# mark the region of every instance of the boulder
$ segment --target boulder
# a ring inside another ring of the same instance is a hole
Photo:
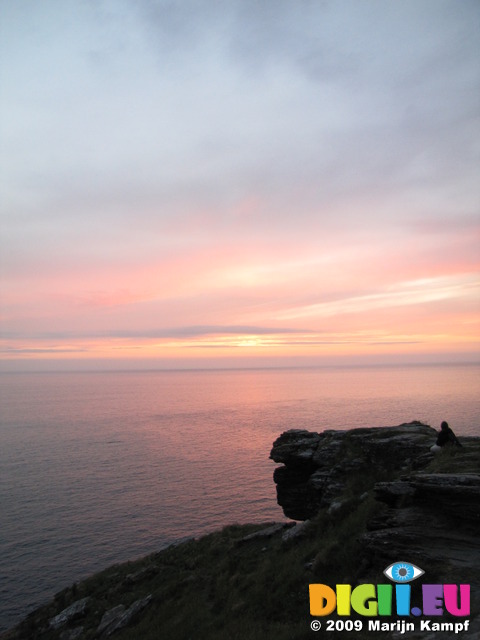
[[[243,537],[239,540],[237,544],[242,544],[246,542],[250,542],[254,540],[271,538],[278,533],[288,527],[293,527],[295,523],[284,522],[280,523],[275,523],[258,531],[256,531]]]
[[[117,623],[123,615],[126,608],[124,604],[120,604],[106,611],[103,615],[99,625],[97,629],[97,635],[101,635],[107,629]]]
[[[100,634],[104,637],[107,637],[119,630],[130,624],[135,617],[149,604],[152,599],[152,594],[136,601],[127,609],[120,605],[106,612],[102,618],[101,625],[106,615],[105,623]]]
[[[85,597],[85,598],[78,600],[68,607],[63,610],[49,621],[49,625],[51,628],[56,630],[69,623],[73,620],[81,617],[85,614],[87,605],[90,599],[89,597]]]
[[[304,536],[307,532],[310,526],[310,520],[305,520],[307,521],[298,522],[292,527],[283,533],[282,538],[282,542],[289,542],[297,539]]]

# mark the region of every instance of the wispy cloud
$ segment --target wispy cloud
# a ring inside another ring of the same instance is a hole
[[[338,300],[302,306],[279,315],[280,319],[303,318],[309,316],[324,317],[355,313],[365,313],[379,308],[394,307],[408,307],[412,305],[423,305],[433,302],[463,298],[476,302],[480,299],[480,280],[477,273],[466,277],[450,277],[422,279],[393,286],[386,290],[378,293],[354,296]]]
[[[24,355],[39,355],[76,354],[85,353],[86,349],[74,348],[62,348],[58,347],[46,348],[35,347],[37,348],[5,347],[0,346],[0,352],[7,356]]]
[[[211,326],[184,326],[143,330],[139,329],[98,331],[81,332],[63,331],[50,331],[34,334],[28,334],[13,331],[1,333],[3,338],[14,339],[24,338],[39,340],[66,340],[74,338],[93,338],[97,339],[112,338],[156,338],[160,339],[169,338],[192,338],[208,336],[229,335],[241,336],[248,335],[256,335],[260,336],[271,335],[283,335],[303,333],[309,333],[309,330],[301,330],[281,327],[275,328],[256,326],[230,326],[213,325]]]

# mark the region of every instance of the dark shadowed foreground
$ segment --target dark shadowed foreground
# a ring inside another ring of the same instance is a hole
[[[287,516],[299,522],[241,526],[233,525],[201,539],[184,541],[135,562],[117,565],[59,593],[51,603],[30,614],[19,626],[1,636],[2,640],[65,640],[102,638],[156,640],[208,639],[217,640],[311,639],[309,600],[309,583],[376,584],[388,582],[383,573],[386,566],[399,561],[412,563],[423,570],[428,584],[471,584],[470,629],[460,635],[464,640],[477,638],[480,631],[479,602],[480,554],[478,540],[480,533],[480,438],[461,437],[462,447],[449,447],[434,456],[428,450],[435,440],[435,430],[416,422],[393,427],[315,433],[295,429],[284,433],[275,441],[270,457],[284,465],[275,470],[278,498]],[[330,632],[328,638],[398,638],[433,640],[435,632],[416,630],[405,636],[394,630],[369,633],[365,617],[362,633]],[[412,601],[420,587],[412,583]],[[459,621],[447,613],[441,621]]]

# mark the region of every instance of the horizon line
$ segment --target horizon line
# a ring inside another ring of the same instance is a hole
[[[5,370],[0,368],[0,375],[21,374],[52,374],[83,373],[87,374],[98,373],[177,373],[200,372],[215,372],[230,371],[234,372],[249,371],[301,370],[332,369],[354,369],[406,367],[408,368],[425,367],[480,366],[480,360],[444,360],[442,361],[435,361],[377,362],[336,363],[260,365],[232,366],[203,366],[173,367],[137,367],[129,368],[124,366],[117,368],[73,368],[63,369],[59,368],[31,369],[19,369]]]

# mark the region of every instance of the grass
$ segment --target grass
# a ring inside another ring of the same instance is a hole
[[[426,471],[433,473],[473,473],[478,474],[480,471],[480,439],[472,437],[463,437],[459,439],[462,445],[461,447],[455,446],[446,446],[436,454],[433,460]]]
[[[242,538],[266,525],[229,526],[220,531],[123,565],[117,565],[59,593],[51,604],[32,614],[10,638],[34,638],[57,639],[60,633],[49,629],[38,635],[38,630],[46,627],[49,619],[69,604],[88,595],[91,599],[86,617],[79,622],[84,628],[83,639],[96,638],[96,629],[105,611],[121,603],[127,607],[140,598],[152,593],[153,599],[134,625],[114,634],[120,640],[169,640],[207,639],[212,640],[258,640],[271,637],[280,640],[311,638],[308,589],[309,583],[333,577],[335,567],[342,565],[346,578],[358,560],[356,547],[345,543],[351,538],[351,526],[358,533],[370,508],[365,502],[360,511],[343,516],[337,513],[334,518],[325,514],[318,516],[302,539],[284,543],[279,534],[267,540],[260,538],[241,543]]]
[[[16,629],[2,636],[2,640],[59,640],[61,631],[49,629],[48,621],[65,607],[85,596],[90,596],[86,617],[69,625],[83,625],[82,640],[98,638],[96,631],[104,612],[120,604],[127,606],[151,593],[152,601],[131,624],[113,636],[119,640],[261,640],[272,638],[279,640],[293,640],[311,639],[308,587],[310,583],[319,582],[332,585],[339,582],[355,584],[361,576],[362,564],[361,534],[366,531],[368,521],[383,507],[373,499],[372,487],[378,479],[373,472],[347,483],[338,510],[323,509],[311,522],[304,535],[289,542],[282,542],[281,532],[270,538],[257,538],[241,542],[245,536],[268,525],[233,525],[196,540],[191,540],[133,562],[114,566],[60,592],[50,604],[34,612]],[[430,473],[478,473],[480,441],[472,438],[463,448],[452,448],[441,451],[424,471]],[[348,638],[351,634],[341,631],[337,637]],[[334,640],[338,634],[331,632],[327,636]]]

